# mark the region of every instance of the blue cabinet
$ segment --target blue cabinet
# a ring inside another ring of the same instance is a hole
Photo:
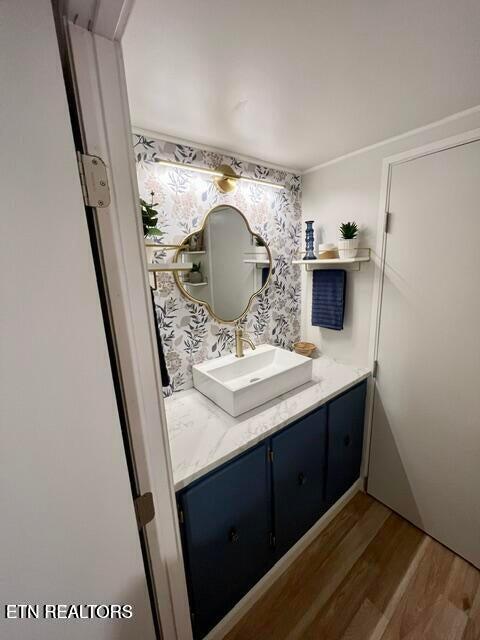
[[[183,540],[188,578],[190,603],[195,637],[202,638],[265,573],[271,565],[271,513],[268,459],[266,442],[262,444],[188,487],[180,495],[180,507],[183,513]]]
[[[243,454],[195,482],[180,492],[177,497],[182,516],[182,538],[195,639],[203,638],[208,632],[272,566],[352,485],[359,477],[362,453],[366,382],[362,382]]]
[[[362,455],[366,388],[366,381],[362,383],[332,401],[328,404],[327,467],[326,500],[329,507],[335,503],[352,485],[359,478]]]
[[[275,548],[277,557],[281,557],[321,516],[325,512],[324,492],[326,437],[326,407],[321,407],[271,438],[271,448],[273,455],[272,475],[274,518]]]

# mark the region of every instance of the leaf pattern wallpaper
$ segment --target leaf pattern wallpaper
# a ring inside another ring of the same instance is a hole
[[[140,196],[148,202],[155,202],[159,213],[158,226],[165,234],[160,241],[164,244],[179,244],[187,234],[200,227],[205,216],[211,208],[220,204],[231,204],[243,212],[253,231],[259,234],[269,245],[273,259],[272,274],[268,288],[254,300],[246,321],[246,330],[256,344],[267,343],[289,348],[300,336],[300,269],[292,265],[292,258],[300,251],[301,235],[301,177],[286,172],[239,160],[230,156],[134,134],[134,147]],[[193,386],[191,367],[196,363],[230,353],[234,347],[233,326],[218,323],[210,317],[205,307],[187,300],[179,291],[171,273],[157,273],[157,290],[154,295],[156,318],[164,346],[166,360],[171,379],[171,386],[163,391],[168,395]],[[156,164],[158,158],[210,168],[225,164],[232,166],[236,173],[284,184],[286,189],[279,190],[269,187],[240,181],[235,192],[231,194],[220,194],[210,176]],[[172,254],[165,250],[156,251],[154,260],[158,263],[170,258]]]

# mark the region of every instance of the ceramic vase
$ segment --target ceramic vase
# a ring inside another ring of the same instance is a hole
[[[305,243],[306,252],[302,260],[315,260],[316,256],[314,252],[314,232],[313,227],[314,221],[306,221]]]

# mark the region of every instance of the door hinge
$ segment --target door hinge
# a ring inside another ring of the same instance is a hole
[[[141,529],[153,519],[155,515],[155,511],[153,499],[153,496],[151,492],[148,492],[142,495],[141,495],[134,499],[134,503],[137,522],[138,529]]]
[[[110,206],[110,193],[106,165],[100,157],[77,152],[78,165],[84,201],[87,206],[98,208],[104,208]]]
[[[274,453],[273,450],[269,449],[268,452],[268,460],[271,462],[273,462],[274,457]]]
[[[372,377],[375,378],[377,377],[378,371],[378,360],[375,360],[373,364],[372,373]]]
[[[274,534],[272,533],[274,532],[270,532],[269,539],[270,543],[270,547],[274,548],[276,543],[276,539]]]
[[[386,212],[385,214],[385,218],[384,231],[386,234],[390,232],[391,220],[391,215],[393,215],[389,212]]]

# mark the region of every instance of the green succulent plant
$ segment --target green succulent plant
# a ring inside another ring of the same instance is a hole
[[[193,262],[191,271],[194,272],[200,272],[201,270],[201,264],[199,261],[198,263],[194,263]]]
[[[358,232],[358,227],[356,222],[345,222],[340,225],[340,233],[342,239],[347,240],[353,239],[357,236]]]
[[[141,208],[144,237],[154,237],[161,238],[164,234],[164,232],[157,228],[158,218],[158,213],[154,208],[159,205],[156,203],[149,204],[144,200],[140,197],[140,202]]]

